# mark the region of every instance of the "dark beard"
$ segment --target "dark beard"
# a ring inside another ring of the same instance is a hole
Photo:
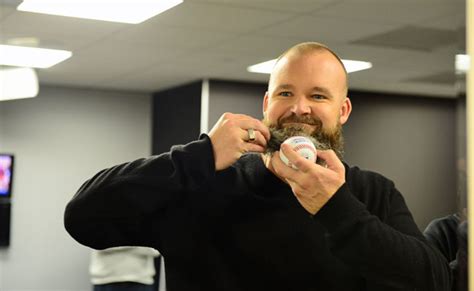
[[[293,114],[292,115],[282,119],[275,125],[269,125],[267,121],[264,118],[264,122],[269,128],[271,137],[267,144],[264,154],[271,154],[276,151],[280,150],[280,147],[283,142],[290,137],[295,136],[304,136],[310,139],[318,150],[333,150],[339,158],[342,160],[344,152],[343,147],[344,142],[342,132],[342,127],[339,123],[336,128],[330,132],[327,132],[322,129],[322,123],[320,119],[315,118],[308,116],[297,116]],[[317,128],[311,133],[306,132],[303,126],[298,126],[296,123],[313,125]],[[289,126],[282,126],[286,123],[295,123],[295,125]]]

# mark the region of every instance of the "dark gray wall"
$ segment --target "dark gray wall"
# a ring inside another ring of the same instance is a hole
[[[456,212],[456,123],[456,100],[399,96],[395,95],[360,93],[352,93],[351,98],[354,109],[349,121],[345,127],[346,149],[346,160],[351,164],[379,172],[396,182],[397,187],[404,195],[408,205],[412,212],[419,227],[423,229],[433,218]]]
[[[244,113],[259,119],[263,118],[263,98],[267,89],[266,85],[254,83],[247,83],[211,80],[209,86],[209,128],[210,130],[224,112],[240,113]]]
[[[169,151],[170,147],[177,144],[184,144],[197,139],[200,132],[201,100],[201,94],[202,82],[198,81],[185,85],[158,92],[153,94],[152,131],[152,154],[158,154]]]
[[[430,220],[456,211],[456,169],[455,165],[456,99],[441,99],[381,94],[359,93],[350,93],[354,105],[352,115],[344,129],[346,141],[346,159],[350,164],[379,172],[393,180],[406,199],[408,205],[412,212],[419,227],[423,230]],[[219,81],[211,81],[209,101],[209,127],[213,125],[223,112],[245,113],[258,118],[262,118],[262,101],[267,85]]]

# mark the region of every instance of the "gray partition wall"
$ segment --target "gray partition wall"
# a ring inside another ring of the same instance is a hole
[[[380,93],[351,91],[350,95],[353,105],[353,111],[348,122],[344,127],[346,150],[345,159],[349,164],[379,172],[392,179],[403,194],[421,230],[434,218],[456,212],[456,113],[457,99],[399,95]],[[183,111],[191,113],[192,122],[180,115],[174,115],[174,133],[166,133],[161,130],[153,130],[158,134],[152,138],[154,142],[166,143],[167,150],[173,144],[169,134],[174,134],[177,143],[184,143],[197,138],[200,132],[207,132],[224,112],[243,113],[262,119],[262,101],[267,88],[266,84],[246,83],[229,81],[211,80],[194,83],[183,88],[174,88],[166,93],[167,98],[174,100],[172,104],[189,107]],[[154,114],[154,124],[163,119],[155,109]],[[173,117],[169,109],[165,114]],[[190,103],[191,94],[196,99]],[[186,90],[190,90],[190,94],[183,94]],[[201,127],[196,124],[200,118]],[[155,95],[155,102],[160,94]],[[200,117],[194,116],[199,112]],[[160,148],[154,144],[153,148]],[[204,94],[200,97],[194,95]]]
[[[5,291],[27,290],[32,291],[91,291],[91,284],[88,270],[90,249],[80,244],[68,235],[63,225],[63,217],[65,206],[84,182],[101,170],[110,166],[150,155],[151,134],[150,95],[141,93],[46,86],[42,86],[40,93],[36,98],[0,102],[0,152],[6,152],[15,154],[14,184],[12,196],[10,246],[6,248],[0,248],[0,290]]]

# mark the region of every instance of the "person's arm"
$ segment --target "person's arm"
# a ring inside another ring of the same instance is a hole
[[[359,195],[366,198],[361,200],[368,204],[370,209],[377,209],[381,218],[371,214],[364,203],[360,202],[353,194],[346,180],[346,169],[333,150],[317,150],[318,159],[325,160],[326,166],[316,164],[301,157],[290,147],[284,144],[280,147],[285,155],[298,170],[285,165],[275,153],[271,160],[273,169],[278,176],[289,184],[300,205],[323,224],[328,232],[327,239],[332,252],[344,262],[367,278],[368,290],[420,290],[432,291],[451,290],[451,274],[446,260],[437,250],[429,245],[417,227],[401,195],[395,188],[392,182],[381,176],[367,173],[356,176],[356,172],[348,173],[350,183],[355,183]]]
[[[208,135],[202,135],[199,141],[192,142],[184,146],[176,146],[168,153],[120,165],[101,171],[85,183],[66,207],[65,218],[65,227],[72,237],[82,244],[97,249],[101,249],[118,246],[146,246],[155,247],[160,245],[162,224],[174,206],[186,202],[186,196],[198,191],[204,191],[215,177],[215,172],[230,167],[244,152],[264,152],[267,141],[270,137],[269,130],[260,120],[241,114],[224,113],[212,129]],[[254,130],[254,137],[250,140],[249,129]]]
[[[445,257],[449,262],[454,262],[456,259],[456,254],[458,249],[457,230],[459,223],[459,218],[455,215],[450,215],[445,217],[434,219],[436,220],[431,221],[424,231],[423,234],[429,243],[436,247]]]
[[[417,227],[401,195],[391,183],[385,182],[388,184],[384,191],[380,191],[375,195],[390,195],[389,204],[383,207],[388,207],[388,214],[383,222],[376,216],[369,213],[364,204],[357,200],[350,190],[347,184],[343,185],[315,217],[326,227],[329,235],[328,239],[332,252],[348,265],[357,270],[367,278],[368,290],[407,290],[446,291],[451,289],[451,273],[447,262],[442,255],[428,244]]]
[[[92,178],[84,183],[76,194],[66,207],[64,221],[66,230],[80,243],[96,249],[102,249],[117,246],[157,246],[160,240],[159,223],[166,215],[168,209],[185,198],[186,194],[206,186],[215,177],[215,169],[212,145],[208,136],[203,135],[200,140],[192,142],[184,146],[174,146],[170,152],[120,165],[101,171]]]

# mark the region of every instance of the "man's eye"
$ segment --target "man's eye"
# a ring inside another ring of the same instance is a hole
[[[321,100],[326,99],[326,97],[322,95],[316,94],[314,95],[312,95],[311,98],[317,100]]]
[[[286,97],[287,97],[291,96],[291,92],[285,91],[281,92],[277,95],[283,96]]]

